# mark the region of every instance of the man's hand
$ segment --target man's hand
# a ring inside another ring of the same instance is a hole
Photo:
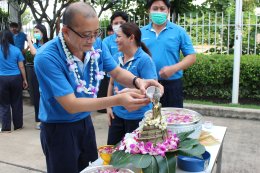
[[[126,90],[122,92],[120,92],[115,96],[119,97],[119,104],[121,105],[130,112],[136,110],[140,109],[140,107],[142,107],[150,103],[150,99],[148,98],[143,94],[139,94],[140,91],[136,92],[130,91],[133,89],[129,89],[129,91]]]
[[[112,108],[108,107],[107,109],[106,107],[108,118],[109,123],[108,121],[109,126],[111,126],[111,122],[113,118],[114,120],[114,116],[113,113]]]
[[[159,88],[162,96],[164,92],[164,88],[163,87],[158,81],[150,79],[148,80],[138,78],[136,81],[136,85],[140,90],[142,94],[145,94],[146,90],[146,88],[148,88],[150,86],[154,86]]]
[[[166,66],[162,68],[159,72],[160,77],[164,79],[167,79],[175,73],[177,72],[177,69],[175,70],[174,66]]]
[[[23,80],[23,89],[27,89],[28,88],[28,84],[27,80]]]

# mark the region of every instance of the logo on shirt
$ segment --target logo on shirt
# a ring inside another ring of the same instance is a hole
[[[151,39],[149,38],[143,38],[142,41],[145,40]]]

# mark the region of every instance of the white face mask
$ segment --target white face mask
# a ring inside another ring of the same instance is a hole
[[[112,25],[112,28],[115,33],[117,33],[118,29],[119,31],[120,25],[120,24],[116,25]]]

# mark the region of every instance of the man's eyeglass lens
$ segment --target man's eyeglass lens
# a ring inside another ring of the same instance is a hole
[[[69,26],[66,26],[77,35],[82,38],[84,38],[88,40],[94,37],[95,38],[100,37],[102,34],[102,30],[100,29],[97,30],[94,34],[82,35],[73,29]]]

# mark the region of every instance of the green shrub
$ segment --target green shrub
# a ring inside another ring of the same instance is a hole
[[[233,70],[233,63],[234,55],[221,55],[217,54],[213,55],[206,55],[198,54],[196,63],[192,66],[187,69],[184,73],[184,91],[186,98],[206,99],[220,101],[230,101],[232,97]],[[255,103],[260,101],[260,56],[254,55],[243,55],[241,58],[240,70],[239,91],[239,99],[246,102],[251,102]]]
[[[31,53],[31,52],[27,50],[25,53],[25,57],[26,63],[33,64],[34,62],[34,57]]]

